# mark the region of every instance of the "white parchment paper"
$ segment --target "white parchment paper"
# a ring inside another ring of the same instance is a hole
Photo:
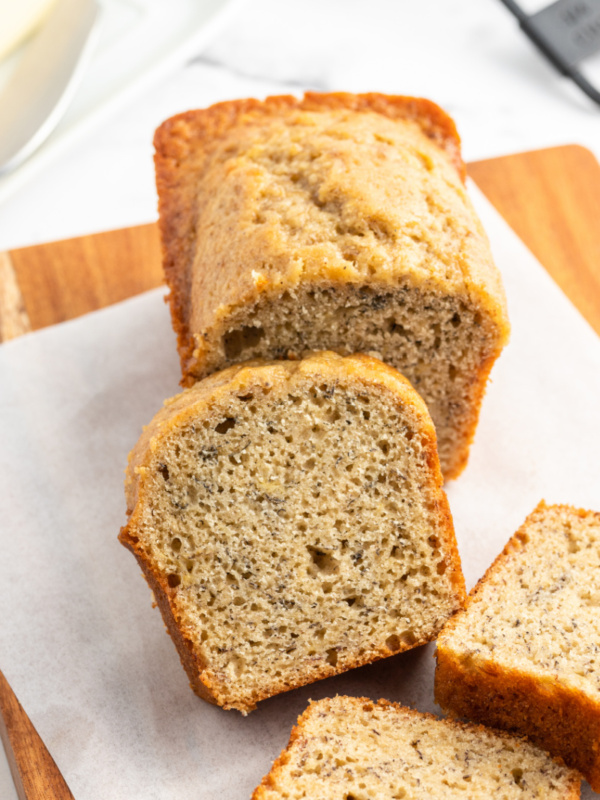
[[[128,452],[165,397],[178,392],[179,367],[169,316],[159,291],[0,346],[0,666],[57,762],[77,800],[218,800],[246,800],[287,741],[292,725],[309,700],[340,692],[386,698],[434,712],[432,645],[263,702],[248,718],[210,706],[194,696],[134,559],[117,543],[117,532],[126,519],[122,479]],[[540,499],[600,510],[600,340],[493,209],[473,191],[505,281],[513,330],[511,342],[493,370],[469,464],[462,476],[447,487],[467,582],[471,587]],[[596,797],[586,785],[583,797]]]

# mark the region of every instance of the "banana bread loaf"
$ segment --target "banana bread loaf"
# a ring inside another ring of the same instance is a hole
[[[465,173],[454,123],[442,110],[427,100],[371,94],[307,94],[301,99],[285,97],[229,102],[170,118],[156,131],[155,156],[164,265],[185,385],[232,364],[254,358],[284,358],[310,350],[334,350],[343,354],[374,351],[405,375],[425,400],[436,427],[442,471],[446,477],[456,476],[465,465],[489,371],[507,339],[508,327],[503,289],[486,237],[463,186]]]
[[[526,735],[583,773],[596,792],[600,790],[600,514],[562,506],[547,506],[542,502],[524,523],[470,595],[467,609],[448,623],[437,642],[436,699],[442,708],[460,716]]]
[[[313,703],[299,719],[288,745],[253,795],[253,800],[266,800],[311,798],[315,800],[364,800],[368,798],[418,800],[461,798],[465,800],[531,800],[573,800],[580,797],[580,776],[528,742],[475,725],[466,725],[424,714],[381,700],[376,704],[364,698],[338,697]]]
[[[130,518],[119,538],[138,558],[194,688],[204,699],[247,713],[263,698],[431,641],[464,600],[464,583],[436,452],[434,426],[420,397],[396,371],[373,358],[322,353],[304,360],[240,365],[210,376],[167,403],[144,432],[130,458],[126,488]]]

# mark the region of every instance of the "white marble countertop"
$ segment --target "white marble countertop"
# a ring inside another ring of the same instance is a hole
[[[600,108],[546,62],[519,30],[516,21],[498,0],[428,0],[418,3],[407,0],[286,0],[247,0],[205,52],[181,67],[78,142],[68,153],[57,159],[0,205],[0,250],[146,222],[157,217],[151,146],[153,130],[163,119],[177,112],[231,98],[317,90],[379,91],[428,97],[442,106],[458,121],[466,161],[568,143],[584,144],[600,158]],[[586,62],[586,72],[600,86],[600,55]],[[522,5],[530,12],[540,7],[538,0],[523,0]]]

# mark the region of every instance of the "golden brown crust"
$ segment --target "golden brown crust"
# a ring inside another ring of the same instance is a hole
[[[467,416],[466,427],[469,431],[468,436],[464,439],[462,448],[458,453],[452,464],[445,469],[444,476],[445,480],[451,480],[457,478],[463,471],[467,464],[472,443],[474,439],[481,406],[486,389],[492,367],[500,354],[504,345],[505,341],[498,343],[496,350],[482,363],[472,385],[472,390],[470,410]]]
[[[466,174],[460,151],[460,140],[453,121],[440,107],[425,99],[372,93],[357,95],[347,93],[307,94],[301,99],[290,96],[274,96],[262,101],[250,99],[220,103],[204,110],[184,112],[166,121],[157,129],[154,140],[156,176],[159,199],[159,216],[166,280],[171,289],[169,298],[174,328],[177,334],[183,373],[185,381],[192,366],[195,346],[190,327],[192,289],[191,274],[196,238],[196,221],[197,185],[213,151],[233,127],[240,129],[262,119],[284,117],[295,111],[311,112],[345,110],[378,114],[390,120],[408,120],[417,123],[423,133],[445,153],[463,182]],[[483,305],[496,320],[506,335],[507,329],[504,295],[496,271],[487,265],[488,256],[484,258],[480,268],[485,273],[481,276],[473,274],[469,291],[474,295],[482,294]],[[485,235],[478,224],[478,234],[485,242]]]
[[[207,680],[203,681],[198,677],[204,670],[204,664],[202,660],[196,653],[192,642],[183,635],[177,621],[175,609],[171,601],[174,592],[168,585],[163,576],[155,571],[145,555],[136,546],[139,540],[129,529],[128,525],[121,529],[118,539],[135,557],[152,592],[163,619],[166,629],[176,648],[193,690],[199,697],[212,704],[218,704],[218,700],[211,690]]]
[[[200,382],[168,401],[147,427],[130,455],[126,481],[129,521],[119,535],[120,542],[134,554],[155,597],[166,627],[177,649],[194,691],[204,699],[228,708],[234,707],[245,713],[254,709],[257,702],[275,693],[291,690],[309,681],[317,680],[427,643],[427,637],[401,643],[393,650],[384,645],[339,668],[326,663],[306,681],[288,682],[283,678],[276,692],[268,690],[253,696],[251,702],[229,704],[211,680],[198,648],[185,634],[177,606],[177,590],[169,587],[165,575],[158,572],[139,543],[138,531],[149,503],[148,489],[145,480],[154,451],[159,448],[161,439],[193,417],[219,415],[218,407],[227,401],[228,397],[247,392],[260,385],[268,384],[274,394],[288,390],[290,382],[308,375],[335,381],[340,379],[382,389],[393,393],[399,403],[413,411],[420,423],[419,433],[425,458],[430,470],[441,551],[445,554],[444,566],[458,609],[464,602],[466,591],[449,505],[442,488],[443,480],[437,455],[435,430],[423,401],[404,377],[394,369],[375,358],[365,355],[344,356],[322,351],[300,361],[276,362],[251,362],[231,367]]]
[[[469,594],[464,609],[458,612],[445,626],[437,641],[435,684],[435,700],[446,712],[510,731],[525,735],[581,772],[595,791],[600,791],[600,705],[583,692],[556,679],[542,679],[521,669],[504,667],[487,658],[471,655],[464,659],[454,652],[449,643],[453,631],[484,589],[488,580],[511,559],[521,558],[529,540],[528,527],[550,507],[542,500],[510,540]],[[598,514],[562,504],[551,508],[584,518]]]
[[[531,740],[550,752],[561,756],[565,763],[579,770],[586,778],[595,791],[600,791],[600,708],[580,691],[562,686],[557,682],[541,684],[538,679],[519,670],[502,669],[490,661],[473,664],[469,668],[438,644],[435,692],[435,700],[446,712],[518,734],[526,733]]]

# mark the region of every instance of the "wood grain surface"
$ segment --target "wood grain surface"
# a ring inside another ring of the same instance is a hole
[[[591,152],[576,144],[472,163],[468,167],[469,174],[513,229],[525,243],[600,336],[600,165]]]
[[[35,330],[82,315],[125,299],[160,285],[163,279],[157,225],[149,224],[75,238],[11,251],[3,256],[4,263],[8,261],[14,272],[15,282],[20,291],[20,299],[13,297],[13,303],[23,309],[31,330]],[[4,331],[7,320],[15,320],[15,306],[0,306],[0,331]]]
[[[75,800],[56,765],[31,722],[11,689],[2,672],[0,670],[0,737],[4,745],[19,800]]]
[[[471,163],[467,168],[471,176],[600,335],[600,166],[590,152],[576,144]],[[0,341],[87,313],[160,285],[162,278],[158,233],[154,223],[11,251],[0,255]]]

